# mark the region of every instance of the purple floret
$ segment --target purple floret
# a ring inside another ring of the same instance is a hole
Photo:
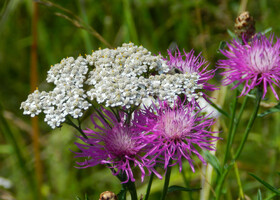
[[[280,100],[272,84],[279,88],[280,72],[280,40],[276,36],[276,41],[273,43],[274,37],[272,34],[268,39],[265,35],[258,35],[253,38],[251,42],[242,41],[244,44],[237,40],[233,40],[228,46],[228,50],[222,50],[221,53],[228,58],[227,59],[218,61],[218,67],[226,70],[227,71],[220,73],[225,77],[223,81],[223,85],[228,85],[234,83],[233,89],[237,87],[241,84],[244,84],[241,96],[248,94],[251,90],[258,86],[262,88],[263,92],[262,98],[264,98],[267,92],[267,87],[270,87],[273,93],[277,100]]]
[[[95,130],[88,129],[84,131],[89,139],[81,137],[80,138],[85,144],[75,143],[82,152],[75,152],[77,157],[85,157],[85,162],[76,162],[82,168],[91,167],[100,164],[105,164],[114,170],[112,175],[125,174],[127,178],[123,183],[130,181],[134,182],[135,180],[132,168],[137,167],[141,170],[141,180],[143,181],[146,174],[145,167],[149,173],[153,172],[160,178],[162,177],[153,169],[153,165],[150,165],[148,160],[144,157],[146,149],[147,143],[143,140],[142,133],[131,124],[126,124],[124,120],[128,117],[126,113],[120,112],[119,121],[118,120],[113,113],[103,108],[103,116],[110,125],[103,120],[99,115],[92,115],[92,122],[95,126]],[[103,124],[101,125],[97,125],[96,118]],[[141,121],[141,119],[134,119],[137,121]]]
[[[196,155],[205,165],[206,163],[204,159],[197,149],[200,148],[204,150],[214,150],[212,142],[220,138],[211,135],[215,132],[210,131],[210,127],[214,124],[214,120],[209,118],[206,116],[200,116],[200,111],[192,102],[185,105],[179,98],[172,109],[167,102],[159,102],[159,106],[153,106],[142,111],[140,115],[147,118],[146,121],[148,122],[146,126],[139,126],[138,128],[143,130],[146,134],[145,140],[150,143],[150,148],[146,155],[152,163],[162,163],[165,169],[169,166],[179,165],[179,169],[182,170],[182,162],[185,158],[190,164],[192,171],[195,171],[193,164],[193,156]],[[171,160],[173,164],[169,164]]]
[[[170,69],[175,68],[179,69],[182,73],[186,73],[190,74],[197,73],[200,77],[198,83],[199,84],[203,85],[203,89],[208,91],[212,91],[217,89],[217,87],[213,85],[208,83],[209,80],[213,78],[215,74],[215,70],[213,70],[207,69],[209,65],[209,63],[202,57],[200,52],[197,57],[194,54],[194,50],[192,50],[188,53],[186,53],[184,49],[183,51],[183,55],[178,49],[173,57],[171,51],[168,51],[169,58],[167,64],[172,68]]]

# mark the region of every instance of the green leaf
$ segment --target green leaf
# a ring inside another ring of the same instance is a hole
[[[261,191],[262,190],[258,189],[257,198],[257,200],[262,200],[262,196]]]
[[[269,109],[262,113],[258,114],[258,117],[263,117],[267,115],[275,112],[279,112],[280,110],[280,101],[277,105],[272,108]]]
[[[168,188],[168,192],[181,191],[187,191],[185,192],[193,191],[197,191],[202,189],[200,188],[187,188],[179,186],[174,185],[169,187]]]
[[[261,32],[261,34],[265,34],[271,31],[272,31],[272,27],[270,27]]]
[[[225,41],[221,41],[219,45],[219,47],[217,51],[217,53],[220,53],[220,50],[226,49],[224,48],[228,45],[227,44]]]
[[[76,196],[76,200],[80,200],[82,199],[78,196]]]
[[[236,34],[229,29],[227,29],[228,34],[233,38],[237,38]]]
[[[207,151],[204,151],[204,153],[205,157],[204,157],[208,163],[210,163],[212,166],[220,176],[221,173],[221,168],[222,170],[220,163],[218,159],[215,155],[212,154]]]
[[[261,183],[267,188],[276,194],[280,196],[280,191],[272,186],[268,183],[261,179],[255,175],[251,173],[248,174],[250,175],[255,178],[255,179]]]

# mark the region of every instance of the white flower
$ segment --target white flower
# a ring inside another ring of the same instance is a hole
[[[53,90],[48,92],[41,92],[36,90],[31,94],[29,95],[27,100],[21,104],[21,109],[24,109],[24,114],[28,114],[32,117],[39,114],[43,111],[45,114],[45,121],[53,128],[58,127],[66,120],[66,116],[69,115],[75,118],[81,117],[83,113],[82,110],[87,110],[90,105],[85,98],[86,98],[85,91],[81,88],[83,88],[86,75],[88,71],[88,64],[87,60],[80,56],[76,60],[72,57],[64,59],[62,59],[60,63],[52,66],[48,73],[47,81],[54,84],[55,86]]]
[[[132,43],[129,43],[115,49],[108,49],[98,50],[89,55],[84,58],[80,55],[76,60],[72,57],[62,59],[60,63],[56,64],[48,71],[47,82],[54,84],[54,90],[47,92],[36,90],[28,96],[27,100],[21,104],[21,109],[23,109],[25,114],[31,115],[32,117],[43,112],[45,115],[45,121],[53,128],[61,126],[61,123],[65,122],[67,115],[77,119],[82,116],[84,111],[90,108],[91,104],[87,100],[93,100],[108,107],[117,107],[119,106],[127,108],[140,105],[144,99],[151,97],[157,98],[160,100],[167,100],[171,105],[179,94],[185,94],[189,100],[203,96],[197,90],[202,89],[202,85],[198,85],[199,76],[197,73],[187,74],[168,74],[170,69],[166,62],[161,55],[155,56],[142,46],[137,46]]]

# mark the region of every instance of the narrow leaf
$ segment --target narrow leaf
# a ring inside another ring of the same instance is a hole
[[[265,34],[271,31],[272,31],[272,27],[270,27],[261,32],[263,34]]]
[[[221,168],[222,170],[220,163],[218,159],[215,155],[212,154],[207,151],[204,151],[205,158],[207,162],[211,164],[214,169],[215,169],[218,174],[221,174]]]
[[[179,186],[174,185],[169,187],[168,188],[168,192],[181,191],[187,191],[185,192],[193,191],[197,191],[202,189],[200,188],[187,188]]]
[[[228,34],[233,38],[235,38],[233,39],[237,38],[236,34],[229,29],[227,29]]]
[[[217,53],[220,53],[220,50],[226,49],[225,48],[227,45],[225,41],[221,41],[219,45],[219,47],[217,51]]]
[[[261,191],[262,190],[258,189],[257,198],[257,200],[262,200],[262,196]]]
[[[263,117],[267,115],[275,112],[279,112],[280,110],[280,101],[277,105],[269,109],[262,113],[258,114],[258,117]]]
[[[268,183],[261,179],[255,175],[251,173],[248,174],[250,175],[255,178],[255,179],[261,183],[267,188],[273,192],[278,195],[280,195],[280,191],[275,188]]]

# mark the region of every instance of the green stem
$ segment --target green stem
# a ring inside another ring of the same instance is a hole
[[[241,107],[237,118],[234,123],[233,132],[233,134],[235,134],[241,118],[246,104],[248,99],[248,95],[247,97],[246,95],[243,101],[243,103]]]
[[[229,116],[229,114],[218,106],[212,101],[208,98],[207,101],[209,101],[210,105],[215,108],[215,109],[226,117],[228,118]]]
[[[226,152],[223,165],[224,167],[227,161],[229,152],[232,146],[233,141],[241,118],[246,104],[248,99],[248,95],[247,97],[246,95],[244,99],[238,115],[236,119],[235,116],[236,105],[237,101],[234,101],[234,105],[233,107],[234,113],[232,113],[232,116],[230,125],[229,134],[229,138],[227,142],[226,151]],[[239,93],[236,93],[236,99],[238,94]]]
[[[149,179],[148,185],[146,191],[145,199],[143,200],[148,200],[150,192],[151,186],[153,181],[154,175],[154,173],[151,173],[151,175]]]
[[[73,121],[72,123],[72,121],[69,117],[65,118],[67,119],[66,123],[70,125],[75,128],[75,129],[79,131],[79,132],[82,136],[83,137],[86,139],[88,139],[88,138],[83,131],[80,126],[80,123],[78,127]]]
[[[170,182],[171,168],[173,167],[167,167],[167,171],[166,172],[164,185],[162,194],[161,199],[161,200],[165,200],[167,192],[168,192],[169,180]]]
[[[215,191],[216,197],[216,198],[214,199],[219,200],[221,191],[225,178],[226,177],[228,173],[230,168],[231,168],[231,164],[229,167],[224,170],[218,181],[218,183]]]
[[[226,148],[225,155],[223,163],[223,169],[226,163],[228,158],[229,152],[231,148],[233,141],[234,138],[233,129],[235,118],[237,102],[238,90],[236,90],[236,91],[232,107],[231,112],[231,118],[229,132]]]
[[[96,103],[94,102],[90,103],[92,104],[92,106],[94,109],[98,114],[111,129],[112,129],[111,124],[110,126],[109,122],[107,122],[107,121],[100,111],[96,108],[94,104]]]
[[[228,167],[223,171],[222,175],[219,179],[216,189],[215,194],[216,192],[216,200],[219,200],[221,194],[221,190],[225,179],[229,171],[233,166],[235,162],[239,157],[243,149],[249,133],[257,116],[258,111],[262,95],[262,93],[258,88],[256,99],[255,106],[252,114],[250,119],[248,123],[244,134],[241,142],[239,146],[237,151]],[[243,110],[242,111],[243,113]]]
[[[262,92],[258,90],[257,93],[255,107],[253,111],[253,114],[252,114],[248,124],[246,128],[245,133],[242,139],[241,144],[240,144],[236,153],[233,160],[237,160],[239,157],[242,151],[249,134],[250,131],[257,116],[257,115],[259,108],[262,96]]]
[[[121,121],[120,117],[118,113],[119,112],[115,112],[114,108],[110,107],[109,108],[115,116],[119,123]]]
[[[126,186],[129,191],[131,195],[131,200],[137,200],[137,194],[135,186],[135,183],[131,181],[130,180],[127,184],[126,182]]]
[[[234,163],[234,169],[238,185],[239,189],[240,198],[243,199],[244,199],[244,193],[242,187],[242,185],[239,173],[237,164],[236,163],[235,161]]]

